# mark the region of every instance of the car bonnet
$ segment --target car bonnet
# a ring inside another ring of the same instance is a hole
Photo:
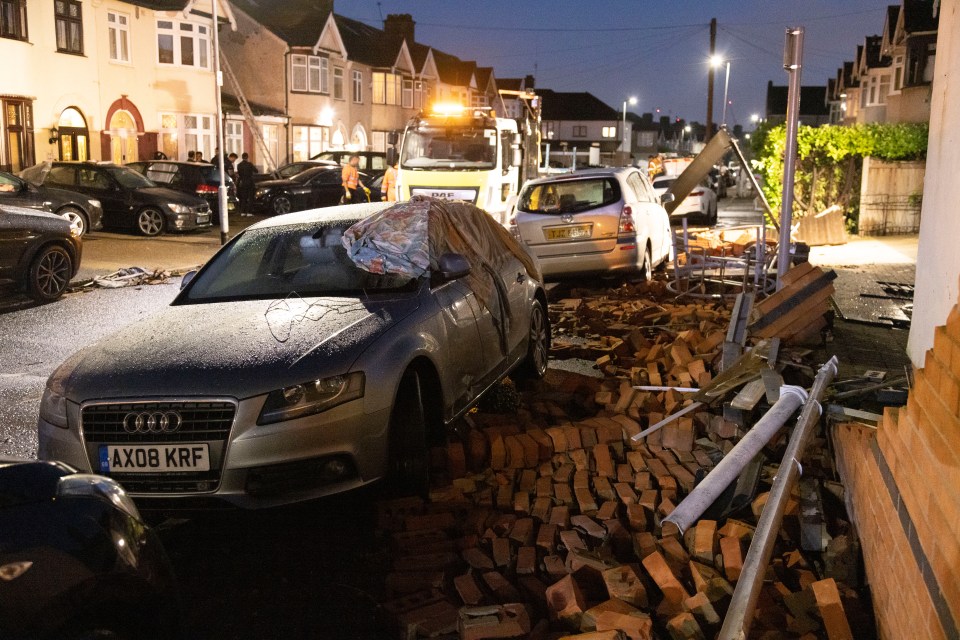
[[[120,331],[71,357],[53,376],[66,380],[66,397],[76,402],[105,398],[175,396],[208,396],[245,398],[327,375],[345,374],[359,355],[386,331],[414,311],[419,304],[416,294],[404,294],[385,300],[354,298],[292,298],[270,301],[258,300],[173,306]]]

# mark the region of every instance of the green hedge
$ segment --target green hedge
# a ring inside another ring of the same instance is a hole
[[[927,150],[928,128],[927,124],[899,123],[893,124],[873,123],[848,126],[828,125],[817,127],[799,126],[797,136],[797,170],[795,178],[794,216],[800,216],[818,212],[834,204],[839,204],[846,211],[848,218],[855,220],[858,208],[862,159],[868,156],[887,161],[915,160],[924,158]],[[764,193],[774,211],[779,211],[782,198],[786,125],[768,126],[761,125],[752,137],[751,144],[754,155],[753,164],[756,172],[762,176]]]

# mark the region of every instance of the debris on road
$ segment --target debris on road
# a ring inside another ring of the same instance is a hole
[[[726,372],[719,370],[731,311],[724,303],[684,304],[670,298],[660,281],[602,292],[576,288],[549,306],[554,333],[551,356],[592,360],[602,379],[550,368],[544,380],[527,388],[503,384],[445,447],[432,450],[435,486],[426,500],[415,496],[379,504],[379,527],[393,543],[393,571],[387,576],[385,609],[400,637],[501,638],[705,638],[717,634],[741,573],[758,518],[766,502],[787,437],[781,428],[742,474],[685,532],[661,526],[677,505],[714,468],[775,400],[768,395],[764,342],[754,346]],[[825,439],[814,437],[803,459],[804,484],[794,488],[759,598],[751,637],[838,637],[851,626],[870,629],[873,620],[857,589],[858,546],[841,501],[823,487],[836,477]],[[811,368],[779,365],[771,377],[808,386]],[[777,357],[782,364],[798,361],[805,351],[782,347]],[[672,416],[676,417],[642,439],[633,437]],[[795,308],[808,311],[806,298],[800,298]]]
[[[144,285],[165,284],[171,278],[182,276],[192,269],[180,270],[166,270],[157,268],[151,271],[137,266],[122,268],[110,274],[70,283],[70,292],[77,292],[91,287],[112,288],[119,288]]]

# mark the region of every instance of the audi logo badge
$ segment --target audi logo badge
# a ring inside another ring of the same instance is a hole
[[[183,421],[181,415],[175,411],[145,411],[143,412],[131,412],[124,417],[123,424],[124,431],[131,434],[164,433],[174,433],[181,427]]]
[[[572,223],[574,220],[574,216],[571,214],[562,214],[561,217],[561,221],[564,223]]]

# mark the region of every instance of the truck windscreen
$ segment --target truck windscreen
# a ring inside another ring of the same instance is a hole
[[[496,130],[464,127],[422,127],[415,130],[411,129],[405,133],[400,162],[403,169],[475,169],[482,170],[496,168],[498,138]]]

